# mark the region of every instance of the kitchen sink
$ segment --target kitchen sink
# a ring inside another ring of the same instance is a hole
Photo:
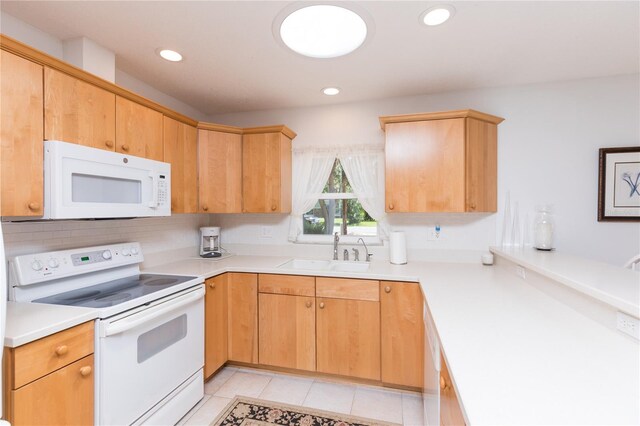
[[[293,259],[277,267],[284,269],[312,270],[319,271],[353,272],[364,272],[368,270],[370,265],[369,263],[361,262],[335,261],[323,260]]]

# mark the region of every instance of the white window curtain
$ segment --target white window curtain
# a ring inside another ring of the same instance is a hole
[[[387,239],[389,228],[386,218],[385,205],[385,193],[384,170],[385,159],[383,148],[374,146],[360,146],[343,150],[338,154],[338,158],[354,193],[364,209],[378,224],[378,234],[381,239]]]
[[[305,213],[313,208],[329,177],[334,162],[336,157],[336,152],[324,149],[307,149],[299,151],[293,151],[292,160],[292,209],[290,219],[290,226],[288,239],[295,242],[297,238],[302,232],[302,228],[303,224],[302,217]]]

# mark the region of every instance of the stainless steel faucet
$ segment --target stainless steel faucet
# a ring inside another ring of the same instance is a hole
[[[338,232],[335,232],[334,237],[333,259],[334,260],[338,260],[338,248],[339,236]]]
[[[368,249],[365,242],[364,242],[363,238],[359,238],[357,241],[357,243],[362,243],[365,249],[366,253],[365,259],[367,263],[371,261],[371,256],[374,256],[368,252]]]

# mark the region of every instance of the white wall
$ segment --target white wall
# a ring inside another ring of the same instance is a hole
[[[464,91],[321,107],[273,110],[212,116],[210,121],[239,126],[254,126],[283,123],[298,133],[293,146],[364,144],[384,144],[384,135],[379,126],[378,116],[385,115],[471,108],[504,117],[505,121],[499,127],[499,156],[498,165],[499,215],[435,215],[431,214],[391,215],[390,221],[394,229],[407,230],[409,247],[415,249],[450,249],[483,250],[499,241],[505,193],[510,190],[512,201],[519,201],[521,224],[527,213],[532,223],[535,205],[545,203],[554,204],[557,229],[557,250],[620,265],[640,251],[640,225],[636,223],[597,223],[598,149],[602,147],[640,145],[640,86],[638,74],[612,77],[514,87]],[[286,244],[287,216],[262,217],[258,215],[234,216],[216,215],[212,222],[223,227],[223,241],[230,243],[267,243]],[[443,240],[437,243],[426,241],[427,229],[436,222],[442,226]],[[262,222],[269,222],[275,232],[272,239],[260,238]]]

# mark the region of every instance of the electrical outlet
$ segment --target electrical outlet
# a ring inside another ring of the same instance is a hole
[[[638,340],[640,340],[640,321],[639,319],[623,313],[621,312],[617,312],[617,329],[633,337]]]
[[[273,227],[271,226],[262,226],[261,231],[261,238],[273,238]]]
[[[526,269],[523,267],[519,265],[518,264],[515,268],[516,275],[523,279],[524,280],[526,280]]]
[[[427,241],[438,241],[443,239],[442,230],[441,226],[440,225],[436,225],[434,226],[428,230],[427,237]]]

